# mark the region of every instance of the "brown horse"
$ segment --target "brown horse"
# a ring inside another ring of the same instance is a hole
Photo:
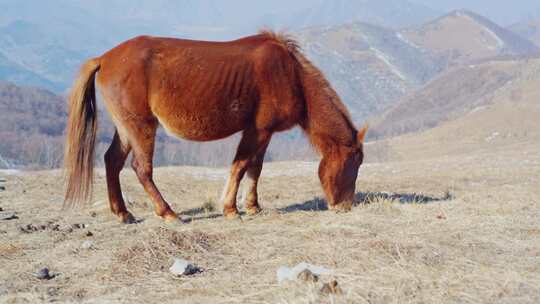
[[[257,183],[261,172],[265,151],[273,133],[300,125],[322,157],[319,168],[319,176],[331,210],[350,210],[353,201],[358,170],[363,160],[363,141],[367,128],[357,131],[340,99],[320,71],[305,58],[295,41],[283,35],[264,31],[256,35],[229,42],[211,42],[141,36],[124,42],[99,57],[88,60],[82,67],[71,93],[65,156],[67,181],[66,204],[88,201],[91,195],[96,124],[95,77],[116,129],[113,141],[105,154],[106,176],[110,209],[124,223],[133,222],[134,218],[126,208],[121,191],[119,176],[129,152],[133,153],[132,167],[141,183],[155,205],[155,213],[166,220],[178,219],[155,185],[152,176],[153,167],[152,162],[156,130],[160,124],[169,132],[185,139],[197,141],[209,141],[225,138],[239,131],[243,131],[223,197],[223,213],[227,218],[238,217],[236,200],[239,184],[246,171],[251,183],[245,204],[248,215],[260,212],[257,194]]]

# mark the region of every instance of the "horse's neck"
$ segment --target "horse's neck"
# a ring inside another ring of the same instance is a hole
[[[305,121],[303,127],[313,144],[321,153],[340,145],[352,145],[355,139],[355,129],[351,121],[347,110],[334,90],[319,69],[301,54],[297,56],[302,66],[302,72],[301,70],[303,91],[307,109]]]
[[[321,153],[325,154],[339,146],[349,146],[353,145],[354,139],[354,129],[346,113],[343,113],[339,106],[333,103],[331,99],[326,98],[313,98],[308,100],[306,123],[305,130],[312,143]]]

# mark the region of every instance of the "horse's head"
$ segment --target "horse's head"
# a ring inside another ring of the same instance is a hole
[[[319,177],[327,198],[329,209],[340,211],[347,211],[351,209],[355,194],[355,186],[359,168],[363,161],[364,154],[363,151],[363,144],[367,129],[365,125],[361,130],[357,132],[353,146],[336,146],[334,150],[323,157],[319,166]]]

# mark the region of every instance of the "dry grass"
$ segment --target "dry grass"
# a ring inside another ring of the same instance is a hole
[[[540,303],[540,231],[537,224],[540,214],[540,157],[537,144],[528,151],[505,148],[501,150],[425,160],[366,164],[361,170],[358,185],[360,203],[348,214],[335,214],[326,210],[316,175],[316,163],[273,163],[265,166],[260,185],[260,198],[265,211],[262,215],[235,221],[224,220],[216,203],[227,170],[187,167],[157,169],[156,179],[165,196],[189,223],[179,226],[169,226],[153,216],[151,203],[129,169],[122,177],[130,209],[143,221],[133,225],[120,225],[110,214],[106,203],[103,171],[98,171],[94,204],[86,210],[66,213],[60,211],[62,192],[57,171],[52,171],[7,175],[6,191],[0,193],[0,207],[7,211],[16,211],[19,219],[0,222],[0,303],[72,302],[93,303],[476,303]],[[333,269],[334,274],[323,276],[316,284],[276,283],[276,269],[281,266],[292,266],[303,261]],[[204,270],[190,277],[174,277],[167,271],[174,257],[186,258]],[[343,295],[324,295],[319,292],[321,285],[335,278],[343,290]],[[39,281],[31,274],[44,265],[58,275],[50,281]],[[92,249],[81,249],[84,240],[93,240]],[[24,232],[27,226],[38,228]]]
[[[195,230],[196,231],[180,232],[160,227],[143,233],[142,242],[123,248],[114,253],[116,261],[120,267],[114,272],[132,277],[143,277],[153,272],[162,271],[172,264],[171,258],[177,254],[182,252],[182,257],[189,259],[200,256],[206,253],[217,251],[219,248],[218,241],[223,238],[222,236],[210,234]]]

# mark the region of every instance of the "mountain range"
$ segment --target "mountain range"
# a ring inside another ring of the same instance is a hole
[[[400,30],[396,30],[363,23],[356,23],[331,27],[315,27],[296,32],[306,52],[326,74],[351,111],[355,121],[360,122],[372,116],[380,114],[384,110],[420,88],[440,74],[453,68],[499,57],[521,57],[540,53],[540,49],[530,41],[472,12],[462,10],[452,12],[421,25]]]

